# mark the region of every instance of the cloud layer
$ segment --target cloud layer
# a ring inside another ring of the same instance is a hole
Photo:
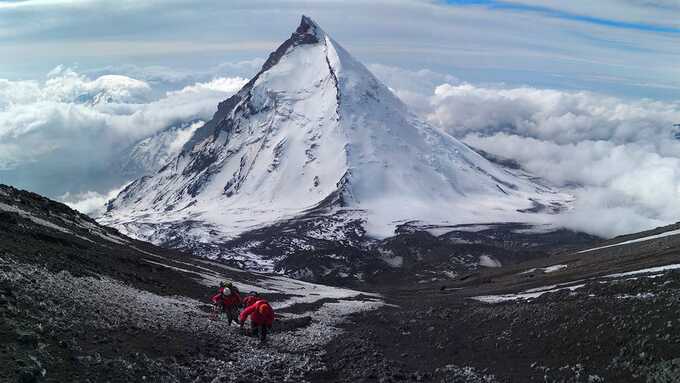
[[[680,103],[661,102],[649,100],[626,100],[585,92],[571,92],[524,87],[518,88],[484,87],[462,83],[438,85],[428,97],[428,110],[423,109],[424,101],[419,101],[420,110],[431,121],[472,146],[500,156],[517,160],[524,168],[560,187],[569,189],[578,197],[574,211],[557,218],[559,223],[567,227],[604,236],[613,236],[680,221],[680,144],[678,128],[672,125],[680,122]]]
[[[164,128],[186,122],[210,119],[218,103],[239,89],[247,81],[240,77],[220,77],[183,86],[180,81],[169,85],[149,82],[123,75],[105,74],[92,78],[67,68],[57,67],[42,81],[20,81],[0,80],[0,182],[10,183],[55,197],[65,193],[78,194],[90,191],[104,193],[126,182],[129,176],[120,172],[119,166],[128,148],[136,142]],[[174,87],[173,91],[159,91],[158,89]]]

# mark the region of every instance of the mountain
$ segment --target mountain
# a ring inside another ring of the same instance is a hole
[[[273,268],[272,257],[341,244],[357,248],[369,242],[394,236],[402,225],[453,225],[480,222],[544,222],[547,216],[568,208],[571,196],[558,192],[518,171],[495,165],[456,139],[419,119],[383,84],[308,17],[303,16],[300,24],[291,37],[271,54],[260,71],[236,94],[219,104],[213,119],[198,129],[179,154],[153,175],[137,179],[109,203],[107,213],[98,220],[128,235],[163,245],[191,249],[197,254],[240,260],[247,266]]]

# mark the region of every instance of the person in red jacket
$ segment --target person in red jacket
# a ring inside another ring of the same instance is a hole
[[[268,331],[272,326],[275,316],[273,309],[267,301],[256,294],[255,295],[246,297],[243,301],[245,308],[241,313],[239,318],[241,326],[243,327],[245,321],[250,315],[252,334],[257,336],[259,332],[260,341],[264,342]]]
[[[237,322],[238,313],[238,309],[242,303],[239,291],[231,282],[221,282],[219,292],[212,297],[211,300],[218,310],[227,313],[228,323],[231,326],[232,321]]]

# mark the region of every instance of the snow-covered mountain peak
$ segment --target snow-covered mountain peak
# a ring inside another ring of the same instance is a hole
[[[304,16],[295,32],[269,56],[259,73],[232,97],[220,103],[213,119],[197,130],[178,156],[152,176],[136,180],[112,202],[103,221],[131,235],[162,243],[185,246],[195,242],[216,243],[283,220],[296,220],[313,212],[316,217],[342,216],[354,222],[362,222],[363,231],[375,237],[391,235],[400,223],[418,221],[433,224],[540,220],[543,215],[535,213],[569,198],[518,174],[496,166],[454,138],[420,120],[383,84],[308,17]]]

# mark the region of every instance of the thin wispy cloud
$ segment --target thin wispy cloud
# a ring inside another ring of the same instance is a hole
[[[473,0],[444,0],[447,4],[455,6],[482,6],[490,9],[533,13],[548,17],[586,23],[615,28],[653,32],[680,34],[680,26],[673,20],[638,18],[633,21],[626,18],[611,18],[613,8],[628,6],[637,15],[642,10],[654,11],[654,13],[663,14],[668,12],[670,8],[680,12],[679,4],[667,2],[652,3],[625,1],[605,1],[599,2],[596,8],[585,6],[585,2],[575,1],[563,1],[559,2],[549,1],[519,1]],[[615,12],[615,16],[624,17],[629,16]],[[601,12],[604,8],[607,12]]]
[[[677,12],[680,12],[680,3],[674,0],[601,0],[597,1],[579,0],[566,1],[554,0],[516,0],[512,2],[526,5],[546,8],[559,13],[565,13],[570,15],[585,16],[600,20],[615,22],[614,27],[619,26],[615,23],[623,23],[623,27],[629,27],[651,30],[661,32],[677,32],[680,27],[680,21],[677,16]]]
[[[675,98],[667,86],[680,86],[680,74],[676,64],[680,53],[679,34],[654,31],[654,28],[677,28],[677,23],[666,22],[660,9],[639,20],[632,18],[633,10],[652,8],[636,4],[634,0],[597,2],[605,11],[584,1],[568,2],[537,1],[454,1],[428,0],[314,2],[300,1],[231,1],[227,4],[213,0],[197,2],[183,0],[110,2],[98,0],[53,2],[30,0],[20,4],[7,3],[0,10],[0,49],[7,54],[0,65],[0,78],[37,78],[59,64],[76,65],[83,70],[107,66],[138,65],[155,65],[203,71],[220,62],[234,62],[264,57],[292,32],[301,14],[309,14],[362,61],[416,69],[428,68],[477,82],[497,82],[555,88],[583,89],[632,97]],[[599,81],[606,76],[619,77],[621,82]]]

